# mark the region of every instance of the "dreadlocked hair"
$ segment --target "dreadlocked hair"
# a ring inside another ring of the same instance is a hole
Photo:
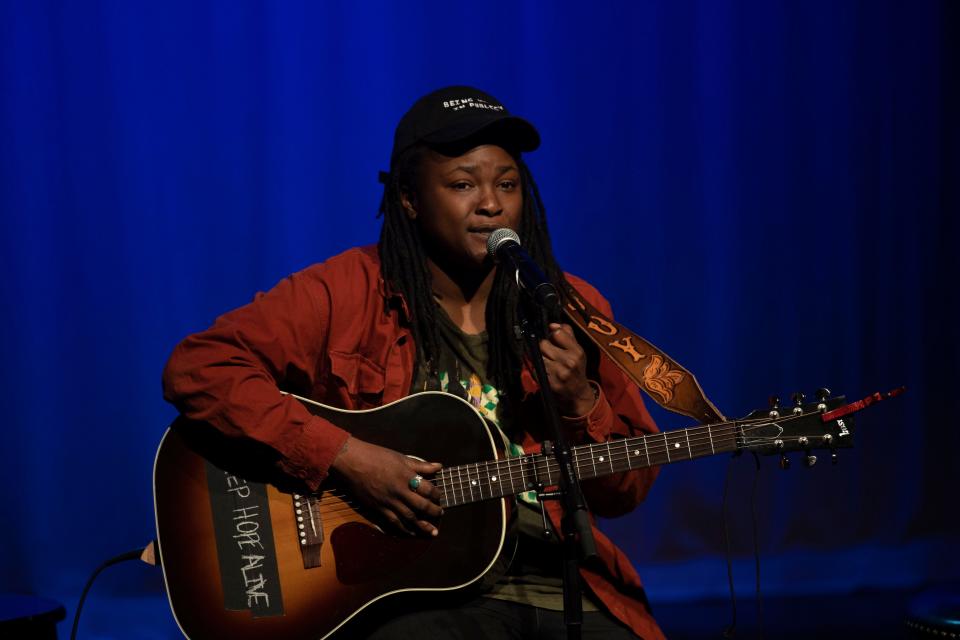
[[[439,341],[436,330],[437,306],[432,295],[432,278],[426,262],[427,258],[415,223],[406,213],[401,200],[402,192],[413,190],[426,146],[416,146],[401,153],[384,181],[384,193],[379,210],[384,219],[378,245],[382,275],[393,291],[404,296],[410,312],[413,338],[417,348],[417,368],[426,368],[430,377],[439,383],[436,367]],[[492,383],[510,396],[518,397],[520,389],[519,371],[524,357],[524,348],[515,331],[519,293],[511,271],[498,268],[492,287],[485,314],[488,337],[488,358],[487,371]],[[553,255],[543,204],[538,188],[528,167],[517,152],[514,157],[518,165],[524,197],[518,234],[526,251],[540,266],[564,296],[566,280]]]

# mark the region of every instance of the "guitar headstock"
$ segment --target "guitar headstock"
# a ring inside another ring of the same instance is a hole
[[[741,449],[751,450],[763,455],[779,455],[781,468],[789,468],[788,452],[799,451],[804,452],[804,465],[810,467],[817,463],[816,451],[829,451],[832,463],[837,463],[836,449],[853,447],[853,414],[824,420],[824,414],[845,404],[845,396],[831,397],[828,389],[822,388],[815,393],[816,400],[808,403],[804,394],[797,392],[791,396],[791,406],[781,406],[779,396],[770,396],[768,409],[754,411],[738,423]]]

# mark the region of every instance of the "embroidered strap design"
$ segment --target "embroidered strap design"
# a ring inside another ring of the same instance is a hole
[[[707,398],[694,376],[679,364],[643,338],[608,318],[582,298],[576,290],[567,285],[565,292],[569,301],[565,310],[570,319],[605,353],[660,406],[704,423],[724,421],[725,417]]]

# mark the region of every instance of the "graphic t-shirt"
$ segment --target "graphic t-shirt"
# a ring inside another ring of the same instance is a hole
[[[562,550],[556,540],[544,541],[542,511],[534,490],[517,495],[515,518],[502,553],[492,568],[485,584],[487,597],[522,603],[552,610],[562,610]],[[509,403],[501,403],[502,393],[492,385],[487,374],[488,348],[488,333],[467,334],[454,324],[443,309],[437,306],[437,332],[438,336],[437,377],[431,376],[429,371],[421,369],[415,377],[411,391],[439,390],[466,399],[493,427],[492,431],[502,439],[505,455],[509,457],[524,455],[523,447],[509,439],[510,428]],[[597,611],[599,607],[586,595],[583,599],[583,611]],[[516,552],[511,555],[516,544]]]

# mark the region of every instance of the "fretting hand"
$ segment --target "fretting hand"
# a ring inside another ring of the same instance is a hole
[[[430,476],[440,471],[442,464],[419,461],[392,450],[351,437],[333,462],[332,470],[345,481],[351,493],[364,504],[373,509],[388,522],[407,534],[414,535],[418,532],[433,536],[438,534],[437,528],[430,520],[436,521],[443,512],[439,504],[442,492],[423,476]]]

